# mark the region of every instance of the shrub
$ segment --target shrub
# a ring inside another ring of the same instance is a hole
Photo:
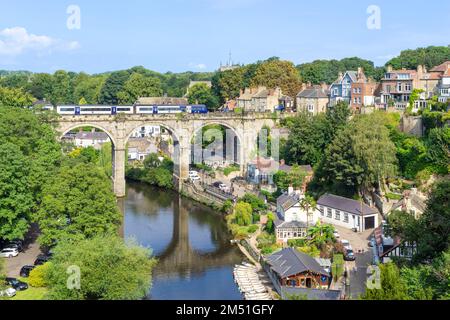
[[[28,282],[30,286],[37,288],[45,287],[49,284],[48,283],[46,279],[47,275],[47,272],[50,266],[50,262],[45,263],[45,264],[38,266],[35,268],[30,272]]]
[[[256,225],[252,225],[247,228],[249,229],[247,229],[249,234],[253,234],[254,233],[258,230],[258,226]]]
[[[228,177],[232,172],[236,172],[240,171],[240,167],[236,165],[234,165],[226,167],[223,171],[224,175]]]

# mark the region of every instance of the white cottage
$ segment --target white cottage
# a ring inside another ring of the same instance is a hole
[[[377,210],[368,206],[360,201],[330,194],[325,194],[317,201],[317,210],[322,222],[344,227],[351,229],[355,229],[360,232],[370,229],[376,228],[379,224],[379,214]]]

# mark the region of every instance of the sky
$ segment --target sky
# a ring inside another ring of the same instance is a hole
[[[450,45],[450,1],[446,0],[357,0],[323,1],[285,0],[91,0],[0,0],[0,69],[11,70],[27,70],[35,72],[52,72],[62,69],[78,72],[98,73],[128,68],[139,65],[158,72],[213,71],[228,60],[230,51],[234,62],[246,64],[276,56],[298,64],[319,59],[337,59],[356,56],[374,61],[376,65],[381,65],[405,49],[436,45]]]

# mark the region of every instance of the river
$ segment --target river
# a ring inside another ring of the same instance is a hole
[[[175,192],[159,189],[145,184],[128,182],[127,187],[127,196],[119,202],[124,218],[122,232],[125,238],[134,238],[140,245],[151,248],[158,259],[158,263],[153,270],[152,286],[148,299],[163,300],[239,300],[241,296],[233,279],[233,267],[245,259],[237,247],[230,244],[230,236],[227,230],[224,220],[221,215],[208,207],[181,196]]]

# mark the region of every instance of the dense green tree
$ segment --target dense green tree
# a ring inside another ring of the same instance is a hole
[[[100,92],[106,80],[106,76],[90,76],[82,80],[79,80],[75,87],[74,92],[74,101],[79,102],[82,98],[86,100],[86,104],[98,104],[99,100]]]
[[[281,88],[283,93],[291,97],[295,97],[301,89],[301,82],[299,74],[292,62],[286,61],[275,60],[269,60],[257,66],[254,76],[251,81],[251,86],[256,86],[261,85],[270,88],[274,88],[278,87]]]
[[[43,245],[53,245],[64,239],[78,240],[93,237],[100,234],[117,232],[121,219],[121,215],[116,204],[116,200],[111,188],[111,183],[100,169],[93,164],[80,163],[73,166],[62,166],[57,174],[50,178],[44,187],[42,202],[38,211],[34,216],[34,220],[38,223],[41,231],[39,242]]]
[[[97,236],[90,239],[86,239],[74,242],[70,241],[63,241],[56,246],[50,265],[46,273],[46,279],[49,284],[48,298],[54,300],[135,300],[144,298],[149,292],[151,285],[151,272],[155,262],[151,257],[151,251],[131,242],[125,243],[117,236]],[[77,287],[77,267],[80,272],[79,285]],[[67,286],[69,282],[73,287]]]
[[[8,142],[0,144],[0,239],[5,239],[12,240],[18,238],[23,239],[25,234],[28,230],[30,214],[34,205],[33,200],[33,191],[30,184],[30,162],[23,154],[18,146]]]
[[[442,174],[446,174],[449,172],[450,164],[450,127],[446,127],[444,128],[435,128],[430,131],[426,139],[427,150],[426,159],[434,169],[435,172]]]
[[[123,88],[130,76],[129,72],[125,71],[118,71],[110,74],[103,85],[99,95],[99,104],[118,104],[119,100],[118,94]]]
[[[238,200],[238,202],[241,202],[250,204],[252,211],[261,213],[263,211],[267,209],[267,206],[263,200],[254,194],[246,193],[243,197]]]
[[[291,185],[294,189],[299,189],[303,187],[304,180],[307,174],[300,166],[294,165],[290,172],[279,171],[274,174],[274,182],[279,190],[280,191],[287,191]]]
[[[228,70],[223,72],[219,72],[213,77],[212,82],[212,89],[215,95],[219,97],[221,103],[223,103],[230,99],[233,99],[239,96],[241,90],[245,87],[244,80],[245,68],[241,67],[233,70]]]
[[[219,106],[219,102],[217,97],[213,93],[210,87],[204,83],[199,83],[189,88],[188,99],[190,104],[203,104],[207,106],[208,110],[215,111]]]
[[[407,294],[407,287],[403,278],[400,277],[400,272],[397,266],[393,263],[388,263],[379,265],[380,273],[380,287],[376,288],[368,288],[365,293],[362,297],[362,299],[367,300],[406,300],[409,298]],[[378,275],[374,275],[375,278]]]
[[[238,202],[235,207],[234,213],[235,217],[235,221],[237,225],[242,226],[247,226],[251,224],[252,222],[252,211],[253,213],[252,207],[249,203],[243,202]]]
[[[312,244],[317,247],[320,247],[328,242],[335,240],[334,235],[334,227],[328,224],[323,224],[319,221],[317,224],[308,228],[308,237],[310,244]]]
[[[37,99],[41,100],[45,98],[45,99],[49,100],[51,94],[52,88],[52,75],[45,73],[38,73],[31,76],[31,82],[29,86],[29,90],[32,95]]]
[[[117,93],[118,102],[124,105],[129,104],[133,104],[141,97],[149,97],[160,96],[162,95],[161,82],[158,78],[154,77],[147,77],[139,73],[133,73],[124,84],[122,90]]]
[[[63,70],[59,70],[54,73],[52,77],[52,89],[50,93],[49,100],[53,105],[62,104],[68,104],[73,102],[73,94],[72,96],[73,89],[71,85],[71,77],[67,72]]]
[[[450,48],[442,46],[431,46],[424,48],[418,48],[414,50],[406,50],[402,51],[400,55],[392,59],[386,63],[386,66],[390,65],[395,69],[399,70],[403,68],[410,69],[414,69],[421,65],[425,65],[429,69],[442,63],[446,61],[450,60]]]
[[[6,88],[0,87],[0,106],[15,107],[26,107],[31,106],[34,100],[31,95],[25,92],[20,88]]]

